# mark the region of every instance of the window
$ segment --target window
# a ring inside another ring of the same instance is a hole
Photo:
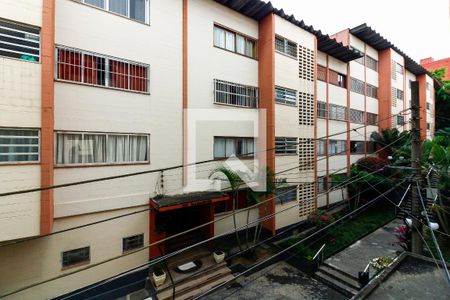
[[[0,128],[0,163],[12,163],[35,162],[39,162],[39,130],[27,129]]]
[[[288,186],[290,187],[285,187],[276,189],[275,192],[275,200],[276,204],[282,204],[294,201],[297,201],[297,186]]]
[[[298,146],[297,138],[283,137],[276,137],[275,140],[275,149],[276,147],[275,153],[277,154],[292,155],[296,155],[297,153],[297,144]]]
[[[326,102],[317,102],[317,108],[318,118],[327,118],[327,106]]]
[[[370,84],[366,83],[366,95],[373,98],[378,98],[378,88]]]
[[[149,0],[77,0],[83,3],[91,5],[126,17],[143,23],[149,24]]]
[[[404,117],[400,115],[397,115],[397,125],[404,125]]]
[[[403,74],[403,66],[398,63],[395,64],[395,69],[396,73]]]
[[[351,109],[350,110],[350,122],[355,123],[364,124],[364,112],[359,110]]]
[[[124,252],[136,249],[141,248],[144,246],[144,234],[140,234],[138,235],[131,236],[129,237],[123,238],[123,244],[122,242],[123,248],[123,252]]]
[[[90,247],[84,247],[82,248],[76,249],[63,252],[62,255],[62,267],[64,268],[74,266],[85,263],[89,263],[90,259]]]
[[[431,105],[428,101],[426,104],[426,108],[427,110],[431,110]]]
[[[276,86],[275,89],[275,99],[277,103],[286,104],[296,106],[297,92],[297,91],[290,89],[285,88]]]
[[[325,67],[318,65],[317,66],[317,79],[322,81],[326,81],[326,67]]]
[[[275,41],[275,50],[279,52],[283,53],[294,58],[297,58],[297,44],[282,37],[278,36],[276,36]]]
[[[256,58],[256,42],[255,40],[225,29],[216,25],[214,27],[214,46],[233,52],[246,56],[253,58]]]
[[[341,74],[332,70],[329,70],[329,82],[332,84],[345,88],[346,86],[346,75]]]
[[[378,61],[373,58],[369,56],[367,56],[367,61],[366,59],[367,64],[366,66],[371,69],[377,72],[378,72]]]
[[[230,137],[214,137],[214,158],[224,158],[232,156],[230,155],[253,157],[255,151],[254,138]]]
[[[396,98],[402,100],[403,100],[403,98],[404,94],[402,90],[398,89],[396,89]]]
[[[377,126],[378,124],[378,115],[376,114],[371,113],[367,113],[367,125],[372,125]]]
[[[367,141],[366,144],[366,148],[367,154],[371,154],[376,152],[376,143],[372,141]]]
[[[38,62],[40,59],[40,29],[21,25],[0,19],[0,55],[30,61]]]
[[[318,139],[320,140],[317,140],[317,155],[320,156],[326,155],[326,140],[322,139]]]
[[[353,93],[354,92],[361,94],[364,94],[364,82],[360,80],[353,78],[351,78],[350,85],[350,89]]]
[[[104,86],[118,89],[149,93],[149,66],[144,64],[134,63],[91,53],[67,48],[58,47],[56,60],[57,68],[56,75],[57,79],[99,86]]]
[[[350,144],[350,153],[355,154],[364,154],[365,150],[365,148],[364,141],[351,141]]]
[[[118,164],[144,162],[149,162],[149,135],[131,134],[101,133],[70,133],[58,132],[56,140],[56,163],[60,165],[87,164]]]
[[[426,128],[428,129],[426,130],[431,130],[431,123],[427,123]]]
[[[323,176],[325,177],[319,177],[317,181],[318,187],[318,193],[323,193],[327,192],[328,188],[328,182],[327,177]]]
[[[346,121],[347,119],[347,109],[346,107],[333,104],[329,104],[329,119],[334,120],[342,121]]]
[[[362,56],[354,60],[356,62],[360,64],[364,65],[364,56],[362,52],[363,51],[361,51],[358,49],[351,46],[350,45],[351,50],[355,51],[360,52]]]
[[[215,94],[214,102],[220,104],[224,104],[244,107],[253,108],[258,108],[258,88],[256,87],[239,84],[216,79],[214,81],[214,96]]]
[[[329,140],[329,155],[345,155],[346,153],[346,141],[344,140]]]

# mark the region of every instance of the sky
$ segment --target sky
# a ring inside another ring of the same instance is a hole
[[[347,28],[352,28],[361,24],[366,23],[375,30],[409,56],[418,62],[422,58],[433,57],[435,60],[450,57],[450,0],[308,0],[270,0],[275,8],[283,9],[287,15],[294,14],[297,20],[304,20],[306,25],[310,25],[326,34],[333,34]]]

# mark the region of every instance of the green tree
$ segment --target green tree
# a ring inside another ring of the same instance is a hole
[[[391,128],[386,128],[381,130],[381,134],[377,132],[373,132],[371,135],[371,138],[379,147],[386,148],[379,154],[384,157],[392,156],[401,148],[409,143],[410,139],[410,132],[406,131],[401,132],[395,128],[389,129]]]
[[[440,82],[441,86],[435,86],[435,96],[436,130],[450,127],[450,120],[448,112],[450,111],[450,80],[445,81],[443,78],[445,74],[446,68],[441,68],[430,72],[435,76],[435,78]]]

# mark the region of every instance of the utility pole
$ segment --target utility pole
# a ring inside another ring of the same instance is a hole
[[[412,136],[411,159],[412,175],[412,186],[415,186],[415,182],[419,182],[420,187],[421,178],[420,174],[421,170],[421,139],[420,116],[419,86],[419,81],[413,81],[411,84],[411,102],[412,128],[411,132]],[[423,250],[423,245],[421,237],[422,233],[422,224],[418,221],[421,217],[422,206],[421,206],[418,189],[412,187],[411,191],[412,217],[412,224],[411,249],[412,253],[422,254]]]

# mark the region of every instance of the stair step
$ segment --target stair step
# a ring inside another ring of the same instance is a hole
[[[345,296],[350,298],[357,294],[358,292],[359,291],[339,281],[334,278],[323,272],[322,273],[320,269],[315,273],[314,277],[318,280],[325,283],[326,284],[335,290],[339,292]]]
[[[359,278],[351,274],[344,271],[343,271],[337,267],[331,264],[329,264],[325,262],[324,262],[320,265],[322,266],[333,270],[353,280],[357,282],[359,282]]]
[[[231,281],[236,277],[230,274],[225,276],[218,278],[203,285],[197,286],[195,288],[188,292],[181,295],[175,297],[176,300],[186,300],[191,299],[204,293],[221,284],[226,282]]]
[[[349,274],[342,272],[337,271],[334,269],[323,265],[318,269],[322,272],[338,281],[340,281],[343,283],[356,290],[360,289],[359,285],[359,281],[354,278],[353,276],[349,276]]]
[[[175,295],[178,296],[186,293],[193,289],[197,289],[198,287],[202,285],[220,278],[226,276],[231,275],[231,270],[227,267],[225,262],[217,267],[195,274],[188,279],[175,282],[176,289],[175,290]],[[171,285],[170,279],[165,288],[159,291],[157,295],[159,299],[171,299],[173,294],[173,289]]]
[[[197,251],[193,251],[190,253],[186,253],[182,252],[178,257],[178,255],[173,257],[169,259],[168,260],[167,264],[168,268],[173,268],[188,262],[197,260],[208,256],[212,256],[212,253],[206,249],[202,249],[198,250],[199,249],[193,249]]]

